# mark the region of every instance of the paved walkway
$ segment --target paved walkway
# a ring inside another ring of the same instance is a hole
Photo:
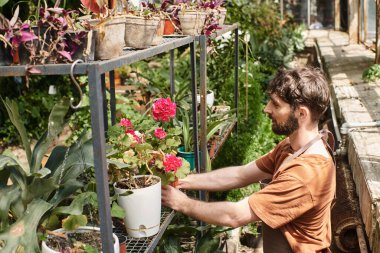
[[[320,50],[321,55],[324,62],[324,67],[330,79],[334,106],[340,127],[345,123],[352,125],[369,122],[380,121],[380,81],[373,83],[365,83],[362,79],[362,72],[374,62],[374,53],[366,49],[363,45],[349,44],[348,35],[342,32],[321,30],[308,31],[308,38],[315,38]],[[373,253],[380,253],[380,231],[379,227],[380,217],[380,127],[355,127],[350,128],[347,135],[342,135],[348,155],[348,159],[352,172],[357,194],[359,198],[360,211],[365,227],[365,231],[369,239],[369,244]]]

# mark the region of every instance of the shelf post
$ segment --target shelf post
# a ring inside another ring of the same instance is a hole
[[[105,135],[106,137],[106,132],[108,131],[108,127],[107,106],[106,89],[105,76],[104,72],[102,75],[101,73],[101,82],[102,100],[98,100],[102,102],[103,108],[103,114],[104,126],[105,130],[103,132]]]
[[[116,104],[115,87],[115,74],[114,70],[113,70],[109,72],[110,84],[110,102],[111,120],[111,125],[115,125],[116,121]]]
[[[201,144],[201,159],[200,172],[206,172],[207,170],[207,124],[206,96],[207,92],[207,38],[204,34],[199,36],[200,52],[200,109],[200,114]],[[207,200],[207,196],[206,192],[202,191],[200,195],[201,200]]]
[[[239,91],[239,84],[238,86],[239,79],[239,75],[238,77],[239,71],[239,39],[238,28],[235,29],[234,48],[234,73],[235,71],[234,78],[234,104],[236,111],[236,119],[238,119],[238,109]],[[238,129],[238,125],[236,122],[235,130],[237,133]]]
[[[193,43],[190,43],[190,52],[191,74],[191,85],[192,111],[193,127],[194,149],[195,168],[198,173],[202,172],[200,170],[199,148],[198,137],[198,124],[197,103],[197,98],[196,100],[197,92],[196,67],[196,55],[195,42],[191,42]]]
[[[114,253],[112,232],[112,222],[110,208],[110,204],[109,189],[107,169],[105,143],[105,134],[104,103],[99,103],[96,101],[104,101],[104,92],[102,84],[104,74],[100,75],[97,70],[96,65],[92,65],[89,70],[89,85],[90,107],[92,129],[93,147],[96,182],[96,188],[98,200],[98,206],[99,214],[102,245],[102,252]]]

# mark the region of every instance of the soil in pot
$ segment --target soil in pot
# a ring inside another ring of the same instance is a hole
[[[42,242],[42,253],[74,252],[102,252],[102,246],[100,232],[100,227],[80,227],[74,231],[66,231],[63,229],[59,229],[54,231],[50,231],[47,239]],[[113,238],[114,252],[119,253],[119,241],[117,236],[113,233]]]
[[[53,236],[49,236],[46,242],[47,246],[52,249],[59,252],[66,252],[66,251],[70,252],[74,249],[78,249],[78,242],[88,245],[96,250],[101,251],[101,241],[100,232],[94,231],[89,232],[76,232],[60,234],[60,236],[57,235]],[[66,238],[64,237],[66,234]]]
[[[159,179],[154,177],[144,176],[146,177],[138,177],[133,179],[133,181],[131,180],[120,181],[115,184],[116,187],[122,189],[136,189],[145,188],[156,184],[159,183]]]

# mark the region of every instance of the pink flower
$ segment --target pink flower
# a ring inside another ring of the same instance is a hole
[[[167,135],[167,133],[161,128],[156,128],[154,132],[154,136],[155,136],[159,139],[164,139]]]
[[[119,126],[124,126],[126,128],[133,128],[133,125],[129,119],[123,118],[120,120]]]
[[[182,159],[171,154],[166,154],[165,157],[165,159],[163,163],[165,172],[169,172],[171,171],[176,172],[182,165]]]
[[[175,117],[176,113],[176,105],[173,101],[172,103],[170,98],[160,98],[162,99],[158,99],[153,105],[152,114],[153,112],[153,117],[156,121],[160,120],[164,122],[168,122],[169,120],[169,118],[171,118]]]
[[[140,132],[133,130],[126,130],[125,133],[128,134],[132,135],[134,137],[135,141],[139,143],[143,143],[144,142],[143,137],[143,136]]]

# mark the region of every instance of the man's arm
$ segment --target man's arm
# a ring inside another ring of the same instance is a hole
[[[189,198],[186,194],[170,186],[166,186],[162,188],[162,204],[196,219],[210,224],[234,227],[238,227],[259,220],[259,219],[251,209],[248,202],[248,197],[238,202],[205,202]]]
[[[219,191],[223,191],[243,187],[253,183],[259,182],[260,180],[267,179],[273,176],[260,170],[257,166],[255,160],[245,165],[224,168],[211,171],[212,172],[197,174],[192,174],[188,176],[184,179],[180,180],[177,188],[193,190]]]

